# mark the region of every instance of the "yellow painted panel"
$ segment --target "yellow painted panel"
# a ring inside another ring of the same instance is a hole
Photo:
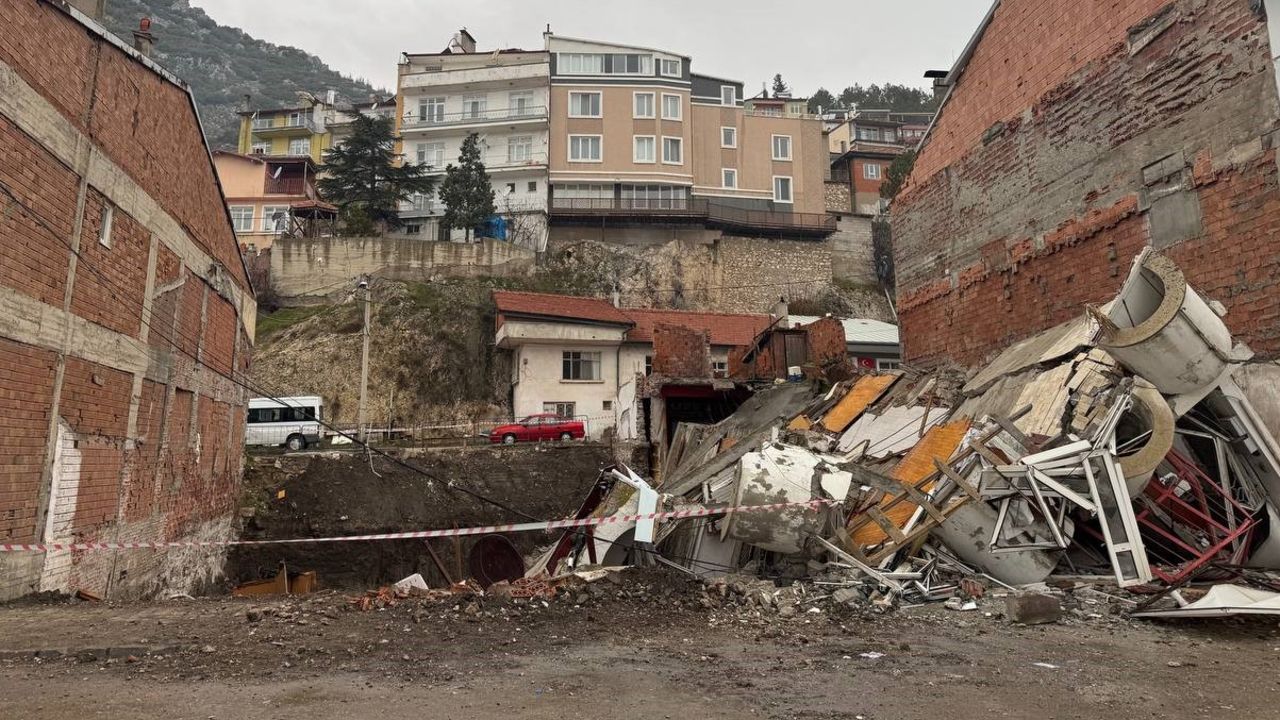
[[[826,415],[822,421],[823,428],[831,432],[842,432],[868,407],[877,400],[898,379],[898,375],[888,374],[886,375],[867,375],[859,379],[852,388]]]
[[[811,420],[803,415],[798,415],[788,424],[788,430],[803,432],[809,430],[813,424]]]

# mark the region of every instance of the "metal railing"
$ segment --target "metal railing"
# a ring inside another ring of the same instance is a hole
[[[541,166],[547,164],[547,152],[533,152],[522,154],[514,158],[507,151],[496,151],[483,154],[480,159],[487,171]],[[425,164],[428,173],[443,173],[448,164],[456,164],[457,160],[452,158],[438,165],[432,164]],[[410,159],[416,164],[416,155],[410,154]]]
[[[401,129],[416,129],[505,120],[531,120],[547,117],[547,107],[543,105],[525,105],[513,107],[446,113],[411,113],[402,118]]]
[[[274,123],[270,125],[260,126],[255,125],[251,128],[254,133],[266,133],[276,131],[299,129],[305,129],[315,133],[317,126],[312,118],[304,116],[296,120],[286,118],[283,123]]]
[[[705,198],[611,198],[580,199],[576,198],[552,198],[550,211],[553,216],[570,217],[615,217],[696,219],[728,229],[767,230],[793,230],[828,233],[836,231],[836,217],[825,213],[803,213],[742,208],[712,201]]]

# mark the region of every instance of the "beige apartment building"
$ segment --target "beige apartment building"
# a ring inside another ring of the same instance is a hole
[[[636,228],[646,226],[697,232],[704,230],[777,237],[824,237],[835,229],[834,220],[825,213],[823,186],[827,149],[819,118],[805,115],[783,116],[744,108],[742,82],[692,73],[690,56],[657,49],[570,38],[548,33],[545,37],[550,67],[549,169],[551,237],[575,238],[588,226],[599,236],[637,236]]]

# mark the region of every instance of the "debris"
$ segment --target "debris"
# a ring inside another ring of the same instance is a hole
[[[1011,622],[1020,623],[1031,625],[1057,622],[1062,617],[1062,607],[1058,599],[1049,595],[1038,593],[1024,593],[1006,596],[1006,614]]]
[[[310,593],[317,589],[317,577],[314,571],[298,573],[290,573],[281,562],[281,567],[277,574],[271,579],[253,581],[241,584],[232,590],[233,597],[247,597],[264,595],[283,594],[293,595]]]
[[[1198,600],[1174,608],[1136,611],[1131,613],[1132,617],[1152,618],[1209,617],[1223,617],[1239,615],[1280,615],[1280,593],[1227,584],[1213,585],[1204,596]]]
[[[1032,664],[1034,666],[1049,669],[1059,669],[1059,666],[1050,663],[1044,662],[1036,662]]]
[[[77,599],[92,602],[101,602],[102,598],[98,595],[84,589],[77,589],[74,595]]]
[[[976,602],[972,600],[968,600],[958,597],[950,597],[944,603],[944,607],[950,610],[961,611],[975,611],[978,607]]]
[[[430,589],[422,575],[418,573],[415,573],[395,583],[392,587],[396,592],[408,594],[411,589],[416,589],[425,591]]]

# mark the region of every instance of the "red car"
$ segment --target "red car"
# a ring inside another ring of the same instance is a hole
[[[512,424],[498,426],[492,430],[489,437],[492,444],[512,444],[522,441],[557,440],[565,441],[585,438],[585,428],[582,422],[560,417],[553,413],[545,413],[528,416]]]

